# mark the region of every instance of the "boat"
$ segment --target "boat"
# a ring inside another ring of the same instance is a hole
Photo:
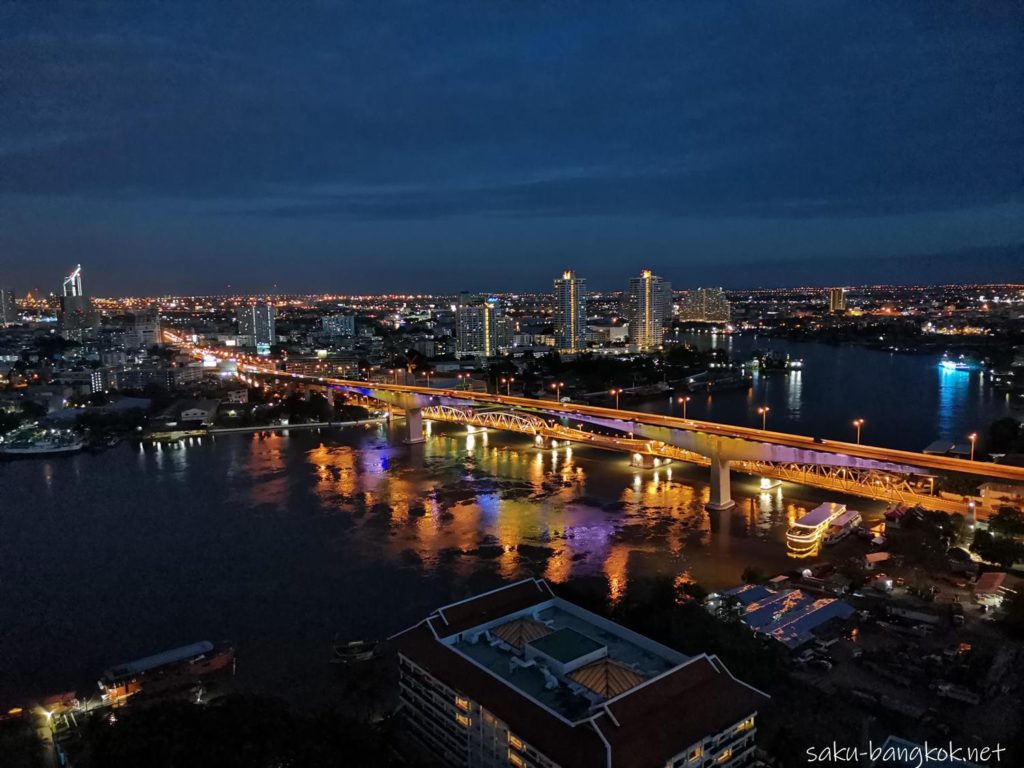
[[[787,544],[790,554],[795,557],[806,557],[816,554],[827,529],[835,520],[846,513],[847,509],[845,504],[830,502],[819,505],[794,523],[787,532]]]
[[[192,690],[205,678],[219,672],[234,671],[235,659],[235,649],[227,643],[215,644],[205,640],[112,667],[104,672],[98,684],[103,700],[108,703],[116,705],[121,704],[131,697],[142,694],[149,696]]]
[[[952,358],[946,353],[939,362],[939,366],[943,371],[956,372],[968,372],[980,369],[980,364],[972,358],[961,354],[958,358]]]
[[[848,510],[832,521],[826,531],[824,539],[824,545],[829,546],[835,544],[844,539],[858,527],[862,522],[862,516],[860,512],[856,510]]]
[[[335,639],[333,646],[333,655],[331,660],[332,664],[350,665],[369,661],[380,656],[380,642],[370,640],[355,640],[346,642]]]
[[[0,455],[15,457],[26,456],[38,456],[68,454],[78,452],[84,448],[85,442],[76,436],[70,435],[50,435],[38,438],[18,440],[10,443],[0,444]]]
[[[741,372],[731,371],[706,371],[687,378],[685,382],[686,388],[692,392],[706,391],[710,392],[749,388],[753,382],[752,377]]]

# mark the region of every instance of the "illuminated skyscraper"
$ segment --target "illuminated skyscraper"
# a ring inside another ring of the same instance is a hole
[[[570,352],[576,352],[586,347],[587,319],[586,306],[586,283],[584,279],[576,277],[574,271],[565,271],[561,278],[554,280],[554,294],[556,306],[555,333],[558,348]]]
[[[80,341],[98,325],[98,317],[92,307],[91,300],[84,292],[83,287],[81,265],[77,265],[74,271],[63,279],[60,300],[59,329],[62,336],[69,339]]]
[[[456,310],[457,322],[457,349],[460,354],[490,357],[507,352],[512,342],[512,324],[509,318],[505,315],[500,301],[495,296],[484,299],[462,295]]]
[[[731,308],[722,288],[698,288],[689,292],[681,303],[679,319],[686,321],[713,322],[726,322],[730,320]]]
[[[672,293],[670,283],[655,275],[649,270],[644,270],[639,277],[631,278],[624,299],[624,309],[629,325],[629,335],[632,342],[639,350],[648,350],[662,345],[665,324],[672,318]]]
[[[269,346],[276,343],[276,310],[273,306],[263,303],[259,303],[239,308],[237,312],[239,340],[242,346],[253,347]]]
[[[846,307],[846,288],[829,288],[829,312],[834,313],[845,311]]]

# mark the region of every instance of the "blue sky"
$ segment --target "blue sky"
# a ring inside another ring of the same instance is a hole
[[[638,269],[649,265],[681,287],[1023,279],[1024,265],[1024,12],[1018,2],[573,2],[326,2],[292,3],[7,2],[0,13],[0,284],[52,290],[67,267],[82,261],[91,293],[285,291],[543,290],[563,267],[574,267],[597,288],[618,288]]]

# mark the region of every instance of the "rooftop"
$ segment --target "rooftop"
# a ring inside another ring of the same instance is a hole
[[[733,677],[715,656],[688,657],[553,595],[544,581],[526,580],[440,609],[420,624],[392,638],[400,653],[459,692],[484,706],[524,740],[566,768],[607,764],[627,768],[662,764],[700,739],[727,729],[756,713],[769,697]],[[559,677],[538,659],[526,659],[526,646],[539,644],[552,659],[576,659],[605,648],[608,654]]]
[[[745,584],[729,590],[723,594],[737,598],[743,607],[743,620],[753,630],[770,636],[790,648],[796,648],[814,638],[813,631],[832,619],[845,619],[852,615],[855,609],[840,599],[814,596],[800,590],[788,589],[775,591],[761,585]]]

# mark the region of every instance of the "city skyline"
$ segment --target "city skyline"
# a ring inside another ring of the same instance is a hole
[[[47,276],[80,261],[105,277],[96,294],[154,294],[173,283],[181,293],[312,292],[326,285],[349,293],[437,291],[460,275],[465,290],[533,290],[553,262],[586,274],[594,291],[617,287],[623,274],[646,266],[682,287],[772,285],[794,273],[817,285],[1013,279],[1022,254],[1020,82],[1024,74],[1019,7],[894,4],[873,11],[853,2],[800,10],[661,5],[636,15],[615,4],[591,4],[585,17],[567,8],[537,7],[514,14],[443,3],[411,8],[322,6],[306,15],[291,15],[272,3],[249,3],[245,36],[227,8],[209,7],[184,16],[156,6],[124,5],[93,14],[83,4],[5,4],[0,24],[15,32],[0,58],[10,98],[0,124],[0,200],[6,215],[0,238],[4,281],[19,291],[48,287]]]

